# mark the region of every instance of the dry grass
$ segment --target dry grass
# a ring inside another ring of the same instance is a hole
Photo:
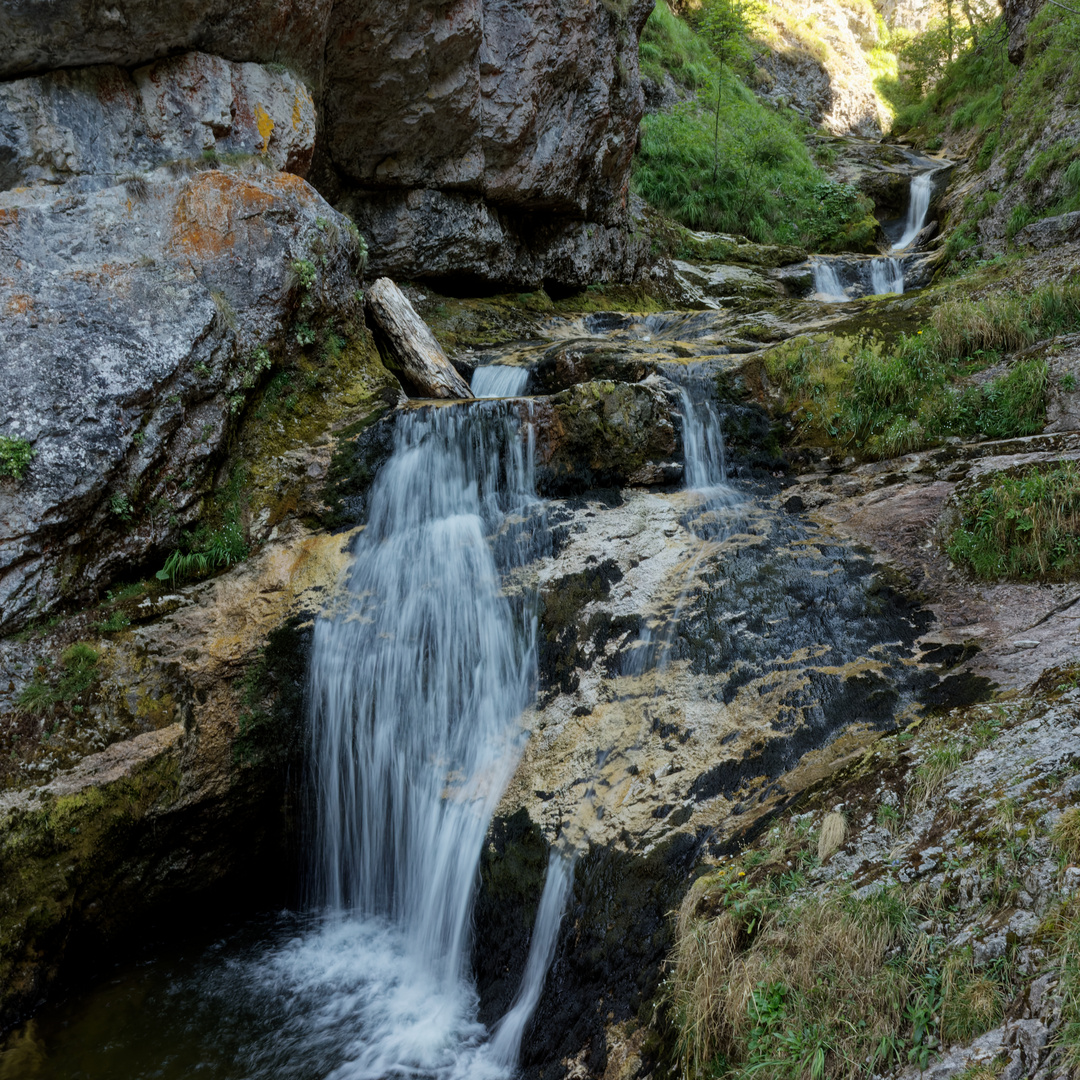
[[[818,858],[824,864],[831,856],[843,846],[846,836],[846,823],[842,814],[834,812],[826,815],[820,833],[818,841]]]
[[[1080,807],[1072,807],[1064,812],[1054,826],[1051,836],[1052,842],[1065,861],[1070,864],[1080,863]]]
[[[673,1002],[681,1021],[680,1067],[684,1076],[706,1075],[717,1061],[745,1063],[746,1071],[764,1079],[808,1075],[851,1078],[865,1073],[867,1057],[884,1060],[895,1054],[896,1034],[902,1027],[913,985],[906,966],[887,962],[897,946],[912,947],[913,924],[908,907],[890,892],[861,901],[811,899],[800,905],[770,905],[761,890],[720,883],[712,877],[696,884],[680,913],[672,976]],[[709,892],[720,886],[725,905],[714,918],[698,918],[700,906],[716,899]]]
[[[915,815],[926,809],[944,787],[947,780],[964,760],[971,756],[975,748],[966,742],[939,747],[931,750],[920,765],[916,768],[914,780],[907,793],[906,810],[908,815]]]

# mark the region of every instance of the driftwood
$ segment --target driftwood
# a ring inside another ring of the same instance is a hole
[[[393,281],[384,277],[376,280],[366,293],[368,310],[387,342],[392,353],[407,379],[422,395],[437,398],[473,398],[469,386],[453,367],[428,327]]]

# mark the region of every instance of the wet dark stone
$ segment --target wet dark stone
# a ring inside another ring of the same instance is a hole
[[[393,446],[394,417],[386,412],[377,412],[339,433],[337,447],[332,458],[323,497],[328,509],[322,516],[320,525],[331,530],[351,528],[362,521],[366,508],[366,496],[379,468],[390,456]]]
[[[544,883],[548,858],[548,846],[539,827],[531,819],[526,809],[522,808],[509,817],[497,817],[493,820],[480,864],[480,881],[474,913],[473,968],[480,997],[480,1020],[490,1026],[508,1010],[526,964],[533,926]]]
[[[789,513],[796,513],[801,512],[806,508],[803,500],[800,496],[796,495],[788,498],[783,504],[783,509]]]
[[[967,672],[961,672],[949,676],[934,685],[927,687],[920,696],[920,702],[929,708],[938,709],[948,709],[975,704],[992,699],[999,686],[988,678]]]
[[[523,1039],[521,1080],[554,1080],[566,1073],[558,1063],[588,1046],[587,1065],[593,1075],[602,1075],[607,1056],[606,1026],[636,1017],[643,1024],[652,1019],[650,1003],[658,990],[664,960],[672,945],[672,922],[668,915],[684,894],[699,855],[699,841],[693,836],[680,834],[660,845],[644,857],[613,848],[593,848],[578,861],[572,894],[562,925],[556,951],[541,1000]]]
[[[623,574],[614,560],[609,559],[575,574],[568,575],[554,582],[542,591],[540,605],[540,629],[538,645],[538,669],[543,704],[561,692],[570,693],[578,687],[580,671],[587,670],[614,636],[626,638],[637,633],[640,617],[613,617],[605,613],[594,614],[587,622],[582,622],[581,613],[586,604],[609,596],[612,585],[623,579]]]
[[[973,642],[966,642],[962,644],[954,643],[944,644],[928,643],[920,658],[921,662],[930,665],[939,665],[945,669],[951,669],[971,659],[981,651],[981,647]]]

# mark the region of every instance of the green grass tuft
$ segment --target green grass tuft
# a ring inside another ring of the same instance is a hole
[[[1014,578],[1044,580],[1074,578],[1080,571],[1080,469],[1074,461],[1064,461],[1050,468],[1032,467],[1016,474],[995,477],[991,482],[964,495],[960,501],[961,521],[947,544],[950,558],[967,566],[982,579]]]

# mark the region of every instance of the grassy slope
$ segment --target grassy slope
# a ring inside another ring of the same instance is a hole
[[[758,242],[796,243],[819,250],[872,250],[878,227],[870,203],[852,189],[830,182],[813,161],[803,139],[801,121],[765,107],[731,69],[723,68],[705,42],[660,0],[642,35],[640,51],[643,74],[662,84],[667,72],[683,91],[694,96],[669,112],[646,117],[642,126],[642,143],[634,173],[634,188],[652,204],[691,228],[740,234]],[[718,145],[714,158],[715,106],[719,91],[721,101]]]
[[[1080,17],[1054,5],[1046,5],[1030,24],[1025,62],[1017,69],[1006,56],[1006,32],[1001,20],[982,35],[978,48],[968,47],[949,65],[925,95],[903,103],[897,113],[893,131],[931,149],[941,145],[968,158],[975,176],[969,196],[950,220],[949,256],[951,260],[977,249],[981,238],[995,237],[1010,240],[1029,222],[1080,208],[1080,127],[1071,111],[1080,100],[1080,66],[1074,62],[1080,46]],[[1001,210],[994,209],[1007,196]]]

